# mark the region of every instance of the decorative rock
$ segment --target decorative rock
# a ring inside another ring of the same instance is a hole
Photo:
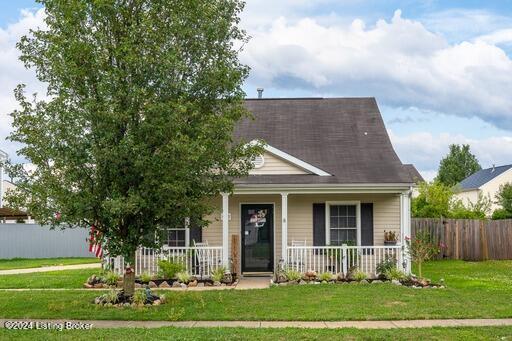
[[[103,283],[97,283],[92,286],[95,288],[103,288],[104,287]]]
[[[346,278],[345,277],[343,273],[339,273],[336,278],[337,281],[342,281]]]
[[[213,284],[213,286],[219,286],[222,284],[218,281],[214,281]]]
[[[164,281],[157,287],[162,288],[169,288],[171,287],[168,283],[167,281]]]
[[[89,288],[89,289],[94,287],[95,286],[88,283],[84,283],[84,288]]]
[[[401,286],[402,284],[400,281],[396,280],[392,280],[391,283],[398,286]]]
[[[149,287],[152,288],[156,288],[158,287],[154,281],[150,281],[148,284]]]
[[[288,284],[288,282],[283,282],[279,283],[279,286],[287,286]]]
[[[139,283],[135,283],[135,288],[142,288],[142,285]]]
[[[324,280],[324,281],[321,282],[321,284],[327,284],[328,282]]]
[[[205,286],[211,286],[214,284],[211,282],[205,282],[205,284],[204,282]]]
[[[353,284],[359,284],[359,282],[355,281],[351,281],[348,283]]]
[[[229,273],[225,273],[223,278],[222,281],[224,283],[231,283],[233,282],[233,278],[231,273],[227,272]]]
[[[315,271],[307,271],[305,274],[305,276],[309,278],[309,279],[313,279],[317,277],[317,272]]]
[[[226,283],[221,283],[221,286],[224,287],[226,286]]]
[[[198,284],[197,280],[193,280],[195,281],[189,282],[188,287],[197,287],[198,285]]]
[[[161,304],[161,301],[158,299],[154,301],[153,302],[152,304],[156,306]]]
[[[128,307],[130,306],[130,303],[127,302],[123,304],[123,306]]]
[[[306,285],[307,283],[307,282],[301,279],[299,282],[299,285]]]
[[[378,280],[374,280],[370,283],[375,284],[383,283],[383,281],[381,280],[376,279]]]
[[[98,278],[94,274],[90,276],[87,280],[87,284],[92,285],[93,285],[98,282]]]
[[[173,282],[172,287],[175,288],[180,288],[181,286],[181,285],[178,281],[174,281],[176,282]]]
[[[180,287],[183,289],[187,289],[188,287],[186,284],[182,283],[180,283]]]
[[[205,283],[201,282],[202,283],[198,283],[197,286],[200,287],[204,287],[205,285]]]
[[[358,283],[363,284],[369,284],[369,282],[365,279],[362,280]]]

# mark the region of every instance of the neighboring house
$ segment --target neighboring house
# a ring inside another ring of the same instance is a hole
[[[3,180],[1,188],[0,195],[2,195],[2,199],[3,207],[0,207],[0,222],[11,223],[21,222],[22,221],[26,223],[34,223],[34,221],[24,212],[17,211],[6,207],[5,195],[11,190],[14,190],[16,187],[16,185],[10,181],[6,180]]]
[[[508,183],[512,183],[512,165],[505,165],[502,166],[483,169],[471,175],[459,183],[457,187],[458,193],[455,194],[456,198],[461,199],[464,204],[471,203],[476,203],[479,195],[488,196],[492,202],[491,210],[493,211],[502,207],[496,203],[496,195],[499,191],[501,185]]]
[[[374,98],[298,98],[294,99],[264,99],[246,100],[246,106],[255,118],[242,121],[236,128],[235,138],[250,141],[262,139],[266,142],[265,152],[254,160],[254,168],[248,177],[236,179],[234,193],[216,198],[217,213],[210,217],[211,224],[204,229],[184,228],[171,229],[163,257],[181,260],[187,256],[187,269],[195,275],[205,273],[204,267],[214,267],[223,264],[239,274],[273,272],[284,266],[292,267],[300,271],[314,270],[320,272],[329,271],[334,273],[345,272],[355,266],[368,273],[375,274],[376,265],[387,257],[395,259],[398,265],[408,271],[410,265],[402,251],[405,236],[410,236],[410,204],[411,190],[421,177],[412,165],[403,165],[394,151],[376,102]],[[154,271],[156,259],[152,251],[144,249],[137,256],[136,272]],[[385,231],[396,232],[398,245],[385,245],[384,238]],[[191,260],[188,245],[203,242],[196,250],[196,258]]]

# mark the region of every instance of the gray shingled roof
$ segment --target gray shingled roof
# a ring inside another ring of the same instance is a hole
[[[410,176],[414,183],[419,184],[417,183],[424,182],[424,178],[422,176],[413,164],[404,164],[404,165],[409,173]]]
[[[246,106],[253,115],[255,120],[247,119],[240,122],[235,131],[236,138],[241,138],[247,141],[262,139],[270,145],[294,156],[333,175],[334,176],[300,175],[254,175],[235,181],[242,184],[357,184],[412,183],[413,181],[406,167],[401,163],[392,146],[376,102],[374,98],[310,98],[308,99],[264,99],[246,100]]]
[[[480,170],[473,174],[468,177],[459,183],[458,187],[462,190],[476,189],[480,187],[511,168],[512,168],[512,165],[503,165],[505,166],[494,167]]]

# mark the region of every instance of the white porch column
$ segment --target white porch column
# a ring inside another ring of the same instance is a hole
[[[228,237],[229,233],[229,194],[223,192],[222,197],[222,245],[223,249],[222,256],[222,262],[225,267],[229,270],[229,259],[228,255],[229,245],[229,241]]]
[[[406,238],[411,238],[411,209],[410,190],[401,194],[400,196],[401,228],[401,242],[404,247],[406,247]],[[404,258],[406,264],[405,269],[406,273],[411,273],[411,261],[410,256],[405,251]]]
[[[287,256],[288,236],[287,232],[288,212],[288,193],[281,193],[282,200],[282,204],[281,206],[282,210],[281,214],[282,220],[281,224],[282,230],[281,240],[282,242],[282,253],[281,251],[282,258],[285,264],[286,264],[287,260]]]

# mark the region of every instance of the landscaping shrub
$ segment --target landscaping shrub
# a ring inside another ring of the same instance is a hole
[[[498,209],[493,212],[492,217],[493,220],[512,219],[512,213],[511,213],[504,209]]]
[[[318,279],[321,281],[331,281],[333,278],[332,274],[329,272],[324,272],[318,275]]]
[[[377,264],[376,269],[378,274],[381,275],[385,275],[385,273],[396,267],[396,259],[393,257],[388,256],[383,260]]]
[[[285,275],[289,282],[290,281],[296,281],[300,280],[302,276],[300,272],[297,271],[292,269],[288,269],[286,270],[285,271]]]
[[[119,275],[114,272],[109,271],[109,272],[106,273],[104,277],[104,280],[107,285],[112,286],[116,285],[119,280],[121,279],[120,275]]]
[[[179,272],[184,270],[183,264],[171,262],[166,260],[161,260],[158,262],[159,270],[159,276],[165,279],[171,279],[175,278],[176,274]]]
[[[147,272],[145,272],[141,274],[140,277],[141,282],[147,283],[152,280],[152,275]]]
[[[104,299],[106,303],[116,304],[118,300],[119,296],[118,290],[112,289],[110,290],[104,294]]]
[[[413,262],[417,263],[418,269],[418,274],[421,279],[422,277],[422,266],[423,262],[431,259],[439,253],[444,245],[438,245],[433,239],[429,233],[425,231],[421,231],[416,233],[414,240],[410,240],[412,239],[406,237],[407,251],[411,257]]]
[[[366,273],[358,269],[355,269],[351,274],[351,276],[350,277],[356,281],[360,282],[367,279],[367,277],[368,277]]]
[[[223,279],[227,269],[225,269],[227,268],[222,266],[212,271],[212,275],[211,276],[213,281],[216,282],[221,282]]]
[[[387,270],[384,274],[385,277],[389,280],[396,280],[401,281],[406,279],[408,277],[407,276],[404,272],[399,269],[395,267],[392,268]]]
[[[176,276],[179,282],[187,284],[191,280],[191,276],[188,272],[184,271],[176,274]]]
[[[134,303],[138,305],[143,305],[145,304],[147,299],[147,295],[145,290],[136,290],[133,296],[133,303]]]

